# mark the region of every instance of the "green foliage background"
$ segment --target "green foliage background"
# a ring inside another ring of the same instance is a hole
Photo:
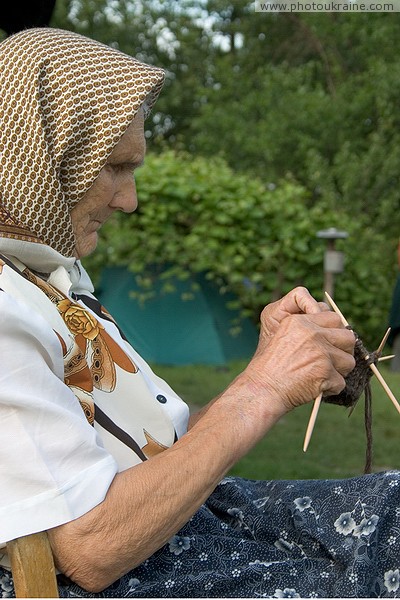
[[[126,263],[144,283],[144,295],[152,292],[148,265],[166,263],[172,266],[169,272],[184,277],[193,271],[205,271],[222,286],[237,292],[241,306],[257,319],[261,306],[296,285],[305,285],[321,297],[324,243],[316,238],[316,231],[334,225],[349,232],[349,238],[338,245],[346,254],[345,272],[337,278],[336,298],[340,307],[368,344],[375,346],[386,326],[397,270],[396,249],[398,241],[400,138],[399,128],[400,66],[399,61],[400,13],[296,13],[255,14],[252,1],[239,0],[58,0],[52,25],[81,32],[166,69],[166,86],[146,127],[150,152],[145,167],[137,173],[140,209],[134,216],[118,215],[105,229],[103,240],[88,266],[94,271],[106,262]]]
[[[338,284],[341,307],[359,333],[372,345],[377,344],[382,336],[382,320],[386,321],[387,299],[379,293],[370,304],[374,288],[390,293],[391,283],[387,275],[390,269],[385,238],[369,226],[364,218],[351,218],[343,212],[334,211],[321,201],[312,206],[308,205],[308,190],[290,179],[284,180],[277,186],[265,185],[261,179],[233,171],[222,158],[209,159],[167,151],[159,154],[149,154],[143,167],[136,173],[141,207],[130,216],[118,212],[103,228],[100,244],[90,261],[90,269],[99,271],[104,264],[127,264],[143,285],[143,298],[151,293],[154,265],[158,265],[167,284],[169,274],[183,278],[194,272],[205,272],[222,287],[234,291],[246,313],[256,317],[264,304],[279,297],[297,285],[305,285],[317,297],[322,299],[322,265],[325,244],[315,236],[318,231],[329,226],[339,226],[345,222],[349,237],[342,245],[348,256],[346,267]],[[375,252],[380,254],[380,261],[374,262],[371,258]],[[164,272],[165,264],[173,265]]]

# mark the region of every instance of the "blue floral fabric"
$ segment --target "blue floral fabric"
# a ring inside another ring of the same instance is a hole
[[[342,480],[256,481],[228,477],[223,480],[206,503],[169,542],[145,562],[99,594],[89,594],[75,584],[60,581],[60,597],[267,597],[271,598],[366,597],[400,597],[400,472],[391,471]],[[12,580],[9,573],[0,569],[0,597],[13,597]]]

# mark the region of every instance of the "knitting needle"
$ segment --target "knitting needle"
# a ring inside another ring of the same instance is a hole
[[[381,384],[386,393],[392,402],[399,413],[400,413],[400,406],[398,402],[384,379],[374,363],[371,363],[369,366],[373,372],[376,376],[378,380]]]
[[[305,436],[303,447],[303,451],[306,452],[309,444],[314,427],[320,406],[322,398],[322,392],[315,400],[308,424]],[[332,307],[335,306],[334,310],[340,315],[345,326],[348,326],[348,324],[336,305],[334,303],[331,297],[325,291],[325,295],[329,298]]]
[[[320,406],[322,398],[322,394],[321,392],[315,400],[312,411],[310,417],[305,436],[303,447],[303,451],[306,452],[310,441],[316,420]]]
[[[322,398],[322,392],[315,400],[307,428],[304,442],[303,447],[303,451],[306,452],[314,427],[320,406]],[[332,299],[326,291],[325,293],[334,311],[341,317],[343,323],[347,328],[348,323]]]
[[[385,345],[389,335],[391,331],[391,328],[389,327],[384,336],[376,352],[376,354],[380,355]]]
[[[382,356],[378,358],[378,362],[380,362],[388,360],[395,358],[396,355],[385,355],[387,356]]]
[[[378,379],[389,398],[392,402],[399,413],[400,413],[400,406],[383,377],[382,376],[374,363],[370,363],[369,366]],[[333,300],[326,291],[325,295],[329,303],[332,308],[340,317],[343,323],[347,328],[348,324],[343,315]],[[387,334],[385,334],[384,339],[386,342],[385,338]],[[364,358],[368,359],[368,356]]]
[[[345,327],[349,327],[349,324],[334,301],[329,294],[325,290],[325,296],[334,312],[339,315],[340,319],[341,317],[342,322]]]

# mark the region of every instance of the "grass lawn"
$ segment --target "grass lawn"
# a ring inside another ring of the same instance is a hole
[[[277,478],[281,479],[334,478],[349,477],[363,473],[366,442],[364,423],[364,400],[363,395],[349,419],[347,409],[339,406],[322,404],[307,454],[302,451],[304,436],[311,409],[311,404],[297,409],[284,417],[266,437],[254,447],[252,451],[235,466],[232,473],[244,477],[262,479]],[[234,362],[225,369],[198,365],[178,367],[154,366],[154,370],[169,383],[182,398],[194,407],[204,405],[226,387],[235,375],[244,367],[244,363]],[[400,428],[400,416],[374,376],[372,380],[373,446],[373,471],[378,471],[395,468],[400,470],[400,438],[398,432]],[[400,375],[381,367],[380,369],[396,397],[400,400]]]

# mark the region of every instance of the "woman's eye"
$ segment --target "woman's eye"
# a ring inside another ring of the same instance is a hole
[[[119,163],[115,165],[113,165],[114,170],[118,172],[126,171],[129,172],[133,172],[135,169],[135,165],[134,165],[131,163]]]

